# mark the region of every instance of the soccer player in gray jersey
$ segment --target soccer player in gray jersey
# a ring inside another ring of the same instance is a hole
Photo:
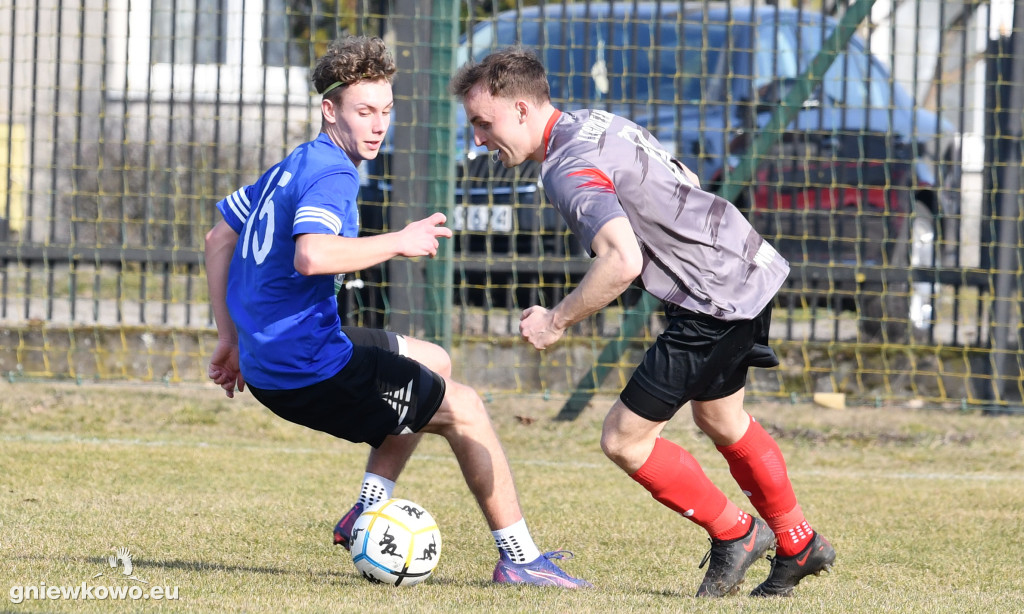
[[[696,595],[723,596],[737,592],[750,565],[776,547],[768,578],[750,593],[757,596],[789,595],[802,578],[831,569],[836,553],[828,541],[809,526],[795,496],[780,449],[770,434],[743,409],[744,389],[748,367],[777,367],[778,359],[767,343],[772,300],[789,273],[788,263],[758,235],[735,205],[702,189],[696,176],[668,153],[646,129],[606,111],[562,112],[552,106],[544,67],[532,53],[512,47],[462,67],[450,82],[450,92],[463,101],[477,144],[496,152],[503,165],[510,168],[531,159],[540,163],[544,192],[594,260],[578,287],[551,309],[533,305],[521,314],[521,336],[539,350],[559,341],[567,328],[606,306],[638,279],[644,289],[663,301],[667,324],[604,419],[601,447],[607,456],[663,504],[705,529],[710,536],[709,567]],[[745,513],[707,478],[694,456],[660,435],[665,425],[687,401],[697,426],[717,445],[732,474],[763,520]]]

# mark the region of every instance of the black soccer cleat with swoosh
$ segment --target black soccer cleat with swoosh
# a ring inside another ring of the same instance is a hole
[[[755,597],[790,596],[800,580],[810,575],[818,575],[823,571],[827,572],[831,570],[836,557],[835,551],[831,544],[821,534],[815,533],[815,535],[804,549],[796,555],[789,557],[776,556],[772,558],[772,568],[767,580],[754,589],[750,595]]]
[[[709,561],[708,570],[695,596],[699,597],[723,597],[737,592],[749,567],[759,559],[765,557],[767,551],[775,546],[776,540],[771,528],[762,520],[755,517],[748,532],[742,537],[730,540],[711,539],[711,548],[700,564],[701,569]]]

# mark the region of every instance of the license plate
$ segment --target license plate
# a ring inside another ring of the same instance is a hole
[[[511,233],[513,228],[511,205],[495,205],[491,206],[485,205],[457,205],[453,212],[453,229],[457,231],[466,231]]]

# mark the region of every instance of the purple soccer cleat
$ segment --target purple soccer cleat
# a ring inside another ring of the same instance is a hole
[[[340,545],[347,550],[351,550],[351,535],[353,526],[357,518],[362,514],[364,507],[362,503],[357,502],[338,522],[334,528],[333,535],[333,544]]]
[[[569,576],[554,563],[551,559],[573,559],[572,553],[563,550],[544,553],[532,562],[521,564],[513,563],[503,551],[501,557],[493,573],[493,582],[501,584],[526,584],[540,586],[554,586],[571,589],[582,588],[591,588],[593,585],[587,581]]]

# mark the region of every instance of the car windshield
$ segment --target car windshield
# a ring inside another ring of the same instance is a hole
[[[826,24],[824,31],[819,24],[795,30],[793,23],[787,24],[768,24],[758,27],[754,68],[754,85],[759,88],[775,80],[794,80],[807,69],[834,28],[833,24]],[[885,72],[852,40],[845,52],[840,54],[824,74],[822,85],[825,97],[833,104],[840,103],[849,108],[887,108],[890,103],[890,88]],[[799,32],[799,39],[794,35],[794,31]]]
[[[725,37],[723,27],[704,28],[695,22],[683,25],[684,41],[679,43],[678,24],[674,18],[659,20],[611,20],[607,16],[585,19],[570,19],[548,16],[538,19],[514,19],[510,17],[497,19],[497,37],[493,22],[480,23],[469,42],[460,47],[457,60],[461,66],[471,56],[477,62],[493,50],[517,44],[530,48],[540,56],[548,71],[552,99],[557,102],[588,101],[641,102],[693,102],[701,100],[704,76],[716,70]]]

